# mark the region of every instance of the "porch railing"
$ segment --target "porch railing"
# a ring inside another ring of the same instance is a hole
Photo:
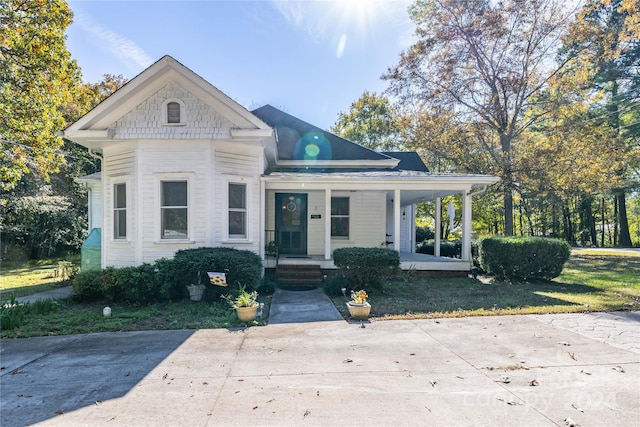
[[[279,258],[279,254],[277,238],[276,231],[274,230],[265,230],[265,246],[264,251],[265,255],[265,259],[275,259],[275,266],[277,269]]]

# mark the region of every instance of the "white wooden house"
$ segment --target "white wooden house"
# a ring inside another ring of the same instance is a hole
[[[225,246],[254,251],[263,257],[266,266],[273,261],[264,250],[277,246],[280,263],[316,264],[325,269],[333,268],[332,250],[347,246],[384,247],[400,251],[403,269],[468,271],[471,266],[471,202],[474,193],[498,181],[492,176],[430,173],[415,153],[378,153],[336,136],[268,105],[250,112],[173,58],[165,56],[141,73],[64,131],[64,137],[86,147],[94,154],[102,157],[102,172],[82,178],[90,190],[90,228],[101,228],[101,266],[131,266],[173,255],[177,250],[205,246]],[[451,194],[463,194],[462,259],[458,260],[415,254],[415,203],[426,200],[437,200]]]

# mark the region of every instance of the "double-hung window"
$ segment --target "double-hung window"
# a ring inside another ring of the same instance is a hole
[[[242,183],[228,183],[228,235],[230,239],[243,239],[247,238],[247,191],[246,184]]]
[[[188,239],[188,181],[161,181],[161,239]]]
[[[349,239],[349,197],[331,197],[331,236],[334,238],[345,239]]]
[[[116,240],[123,240],[127,238],[127,224],[126,220],[127,216],[127,206],[126,187],[126,183],[118,183],[113,185],[113,225],[114,233],[113,238]]]

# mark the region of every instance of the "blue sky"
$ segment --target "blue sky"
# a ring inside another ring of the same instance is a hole
[[[365,90],[381,93],[387,84],[379,78],[390,67],[397,63],[401,51],[410,45],[414,28],[407,15],[408,1],[371,0],[314,1],[264,1],[68,1],[74,13],[74,22],[67,30],[67,47],[82,70],[84,82],[99,82],[104,74],[121,74],[129,80],[164,55],[171,55],[246,108],[253,109],[268,103],[293,115],[326,129],[334,124],[340,111],[344,112]]]

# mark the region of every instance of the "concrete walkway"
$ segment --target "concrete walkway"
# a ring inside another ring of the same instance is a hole
[[[297,291],[290,291],[281,289],[277,289],[272,298],[269,316],[269,324],[298,323],[329,321],[345,321],[332,302],[321,288],[315,288],[311,290]]]
[[[62,299],[67,298],[72,296],[73,292],[73,286],[66,286],[58,288],[21,297],[16,298],[16,301],[20,303],[32,303],[38,300],[55,299]]]

